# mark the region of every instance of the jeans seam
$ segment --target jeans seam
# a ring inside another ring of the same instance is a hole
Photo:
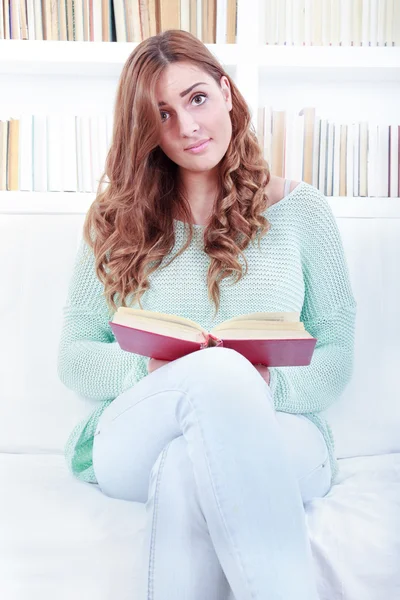
[[[225,518],[217,497],[214,487],[214,483],[211,474],[210,464],[208,458],[207,450],[203,433],[200,422],[197,417],[195,409],[190,399],[190,396],[187,392],[183,392],[192,408],[194,416],[195,416],[201,436],[203,444],[205,458],[209,474],[211,484],[211,488],[221,517],[221,520],[224,526],[227,535],[233,546],[236,551],[236,556],[237,554],[239,564],[241,568],[245,578],[252,597],[254,597],[253,593],[251,590],[251,585],[246,572],[244,568],[243,562],[240,556],[240,553],[230,533],[226,523]]]
[[[156,488],[154,496],[154,507],[152,523],[149,557],[148,586],[148,595],[147,593],[148,600],[152,600],[154,597],[154,575],[155,553],[155,545],[156,529],[158,514],[159,494],[161,482],[161,477],[167,454],[171,442],[170,441],[164,449],[162,453],[160,464],[157,475]]]

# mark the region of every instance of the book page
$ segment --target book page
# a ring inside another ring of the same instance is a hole
[[[169,336],[178,339],[192,341],[201,343],[204,342],[204,337],[202,333],[193,328],[187,327],[173,323],[148,319],[139,319],[136,317],[125,317],[121,320],[116,312],[112,322],[121,325],[142,331],[152,332],[151,333]]]
[[[253,321],[251,320],[276,322],[281,323],[285,322],[296,323],[300,322],[300,312],[262,312],[250,313],[236,316],[231,319],[227,320],[219,325],[229,325],[234,322]]]
[[[263,340],[276,339],[307,339],[313,337],[306,331],[286,331],[272,330],[268,331],[236,329],[237,330],[227,330],[220,333],[220,337],[222,340],[243,339],[254,340],[259,339]]]
[[[274,330],[287,331],[305,331],[303,322],[280,322],[266,321],[252,320],[250,321],[231,321],[222,323],[211,330],[211,333],[216,333],[221,334],[222,332],[240,329],[268,331]]]
[[[207,333],[199,324],[189,319],[177,315],[164,313],[142,309],[135,309],[128,307],[119,307],[114,316],[118,315],[120,325],[123,324],[123,320],[131,317],[136,319],[140,319],[152,320],[154,323],[165,322],[169,324],[176,324],[194,329],[200,332]],[[129,323],[133,323],[133,319],[130,319]]]

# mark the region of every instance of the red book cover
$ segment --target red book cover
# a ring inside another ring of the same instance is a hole
[[[118,343],[123,350],[156,359],[172,361],[191,353],[212,346],[221,346],[233,349],[243,355],[253,364],[261,364],[272,367],[279,366],[306,366],[310,364],[317,340],[314,336],[309,338],[275,339],[266,340],[254,339],[220,339],[210,334],[201,342],[187,341],[164,335],[133,328],[109,321],[111,328]]]

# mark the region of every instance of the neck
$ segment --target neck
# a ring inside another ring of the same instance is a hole
[[[179,183],[179,189],[188,201],[193,217],[193,223],[201,225],[206,225],[213,211],[214,203],[218,193],[218,181],[215,172],[206,171],[200,172],[192,172],[184,171],[181,175]]]

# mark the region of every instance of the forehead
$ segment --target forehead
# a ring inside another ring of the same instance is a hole
[[[165,102],[169,99],[181,99],[180,94],[196,82],[204,82],[211,86],[213,79],[205,72],[193,64],[187,63],[173,63],[166,67],[159,78],[156,85],[156,95],[158,103]]]

